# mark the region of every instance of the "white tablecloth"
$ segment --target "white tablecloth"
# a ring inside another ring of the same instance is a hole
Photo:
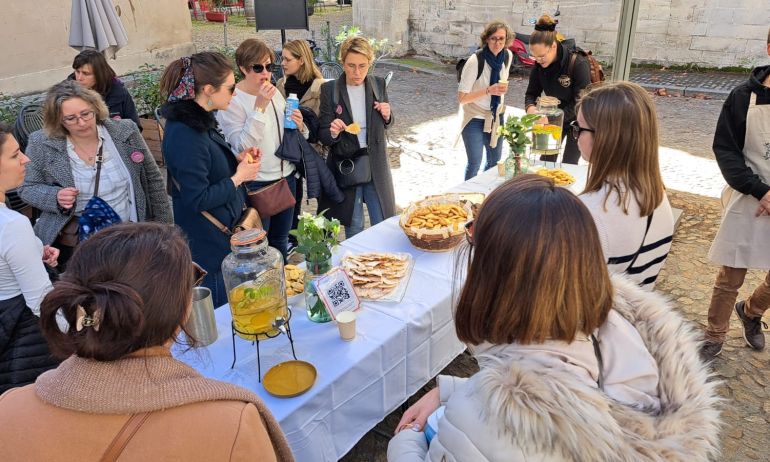
[[[295,398],[279,399],[268,394],[258,381],[256,348],[249,342],[236,337],[237,363],[230,369],[233,358],[229,309],[226,305],[216,310],[219,338],[210,347],[187,351],[175,349],[175,356],[209,377],[233,383],[253,391],[261,397],[279,422],[298,461],[336,461],[346,453],[374,426],[449,364],[465,348],[456,338],[451,310],[452,292],[461,288],[454,280],[455,252],[429,253],[414,249],[398,225],[398,217],[393,217],[343,242],[334,255],[335,264],[346,252],[357,253],[373,251],[406,252],[413,256],[415,265],[402,302],[364,302],[357,318],[357,338],[351,342],[341,341],[335,323],[316,324],[307,319],[303,305],[294,307],[291,325],[297,358],[314,364],[318,373],[316,383],[308,392]],[[262,374],[278,363],[292,359],[289,343],[285,335],[260,343]],[[493,169],[453,188],[455,192],[489,192],[504,181]],[[562,167],[578,179],[571,189],[578,193],[585,183],[586,167],[566,165]]]

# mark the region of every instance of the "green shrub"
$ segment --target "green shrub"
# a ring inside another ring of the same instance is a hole
[[[0,92],[0,121],[1,121],[12,126],[14,125],[19,111],[22,106],[22,104],[19,98],[8,96]]]
[[[160,79],[163,69],[146,63],[141,65],[138,72],[134,74],[135,78],[134,82],[129,89],[129,91],[137,107],[137,112],[142,116],[152,116],[156,107],[160,105],[164,102],[160,94]]]

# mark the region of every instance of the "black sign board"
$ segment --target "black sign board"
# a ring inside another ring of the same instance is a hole
[[[253,0],[255,3],[255,9],[256,25],[257,31],[264,30],[303,29],[309,30],[309,22],[307,14],[307,9],[306,0]]]

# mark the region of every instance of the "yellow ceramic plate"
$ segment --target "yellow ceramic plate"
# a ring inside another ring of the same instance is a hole
[[[282,398],[288,398],[297,396],[302,394],[312,387],[316,379],[317,373],[315,367],[308,362],[296,360],[292,360],[275,365],[267,372],[263,378],[262,383],[266,391],[274,396]]]

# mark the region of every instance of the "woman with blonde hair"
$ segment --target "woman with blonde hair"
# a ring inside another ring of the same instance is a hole
[[[467,379],[439,375],[437,385],[405,412],[388,447],[388,462],[457,461],[492,462],[529,461],[611,461],[710,460],[718,454],[720,425],[717,386],[696,350],[700,336],[664,298],[638,287],[621,275],[610,276],[602,258],[600,240],[589,211],[570,191],[555,186],[552,180],[533,175],[524,175],[501,185],[488,196],[468,231],[467,274],[454,314],[457,337],[470,346],[481,370]],[[443,415],[423,433],[429,416],[444,404]],[[457,259],[458,268],[463,263],[462,252]]]
[[[35,232],[45,245],[54,244],[61,250],[59,262],[65,264],[78,242],[79,220],[86,210],[86,206],[95,195],[107,203],[123,222],[159,221],[172,224],[172,214],[163,178],[153,156],[134,122],[128,119],[116,120],[109,118],[108,108],[99,94],[73,81],[64,81],[49,88],[43,110],[44,128],[30,136],[26,151],[31,161],[20,194],[24,201],[42,212],[35,226]]]
[[[493,21],[486,25],[481,35],[480,49],[470,56],[466,61],[462,71],[458,88],[458,99],[462,118],[461,133],[468,159],[465,172],[465,181],[477,175],[481,164],[482,157],[486,150],[486,164],[484,170],[492,169],[500,159],[503,143],[499,142],[498,127],[502,124],[505,111],[504,97],[508,89],[507,81],[513,54],[507,49],[513,41],[514,34],[511,28],[502,21]]]
[[[338,219],[345,227],[345,234],[348,239],[364,229],[363,203],[366,203],[371,225],[375,225],[395,214],[395,196],[387,151],[385,131],[393,122],[393,118],[384,79],[367,75],[374,60],[374,51],[365,37],[350,37],[342,43],[340,51],[344,72],[338,79],[325,83],[321,89],[321,105],[318,137],[323,144],[330,147],[326,163],[335,174],[338,183],[344,194],[344,200],[338,204],[329,194],[322,196],[318,206],[321,211],[327,209],[330,216]]]
[[[546,14],[539,18],[531,35],[529,44],[532,57],[536,62],[530,73],[528,85],[525,94],[525,106],[528,114],[536,113],[538,100],[541,95],[558,98],[559,103],[558,107],[564,111],[564,131],[576,117],[575,106],[582,91],[591,84],[590,67],[588,59],[575,51],[574,40],[566,41],[562,35],[556,31],[557,21]],[[575,140],[567,137],[562,159],[564,163],[577,164],[580,156]],[[543,161],[556,162],[558,155],[541,156]]]
[[[571,136],[578,146],[583,158],[590,163],[586,186],[580,197],[591,212],[598,229],[604,255],[611,273],[623,272],[643,287],[652,289],[670,249],[674,227],[673,216],[660,172],[657,116],[652,99],[643,88],[633,83],[617,82],[592,89],[577,104],[577,120],[571,124]]]
[[[53,353],[64,360],[60,366],[39,376],[35,383],[0,395],[0,428],[20,430],[0,432],[3,460],[56,461],[156,460],[293,462],[293,456],[279,425],[259,397],[244,388],[206,378],[172,356],[171,347],[180,337],[191,311],[193,285],[198,277],[186,240],[177,227],[154,223],[125,223],[102,230],[78,247],[67,271],[41,304],[41,327]],[[70,325],[61,331],[56,320],[60,312]]]

